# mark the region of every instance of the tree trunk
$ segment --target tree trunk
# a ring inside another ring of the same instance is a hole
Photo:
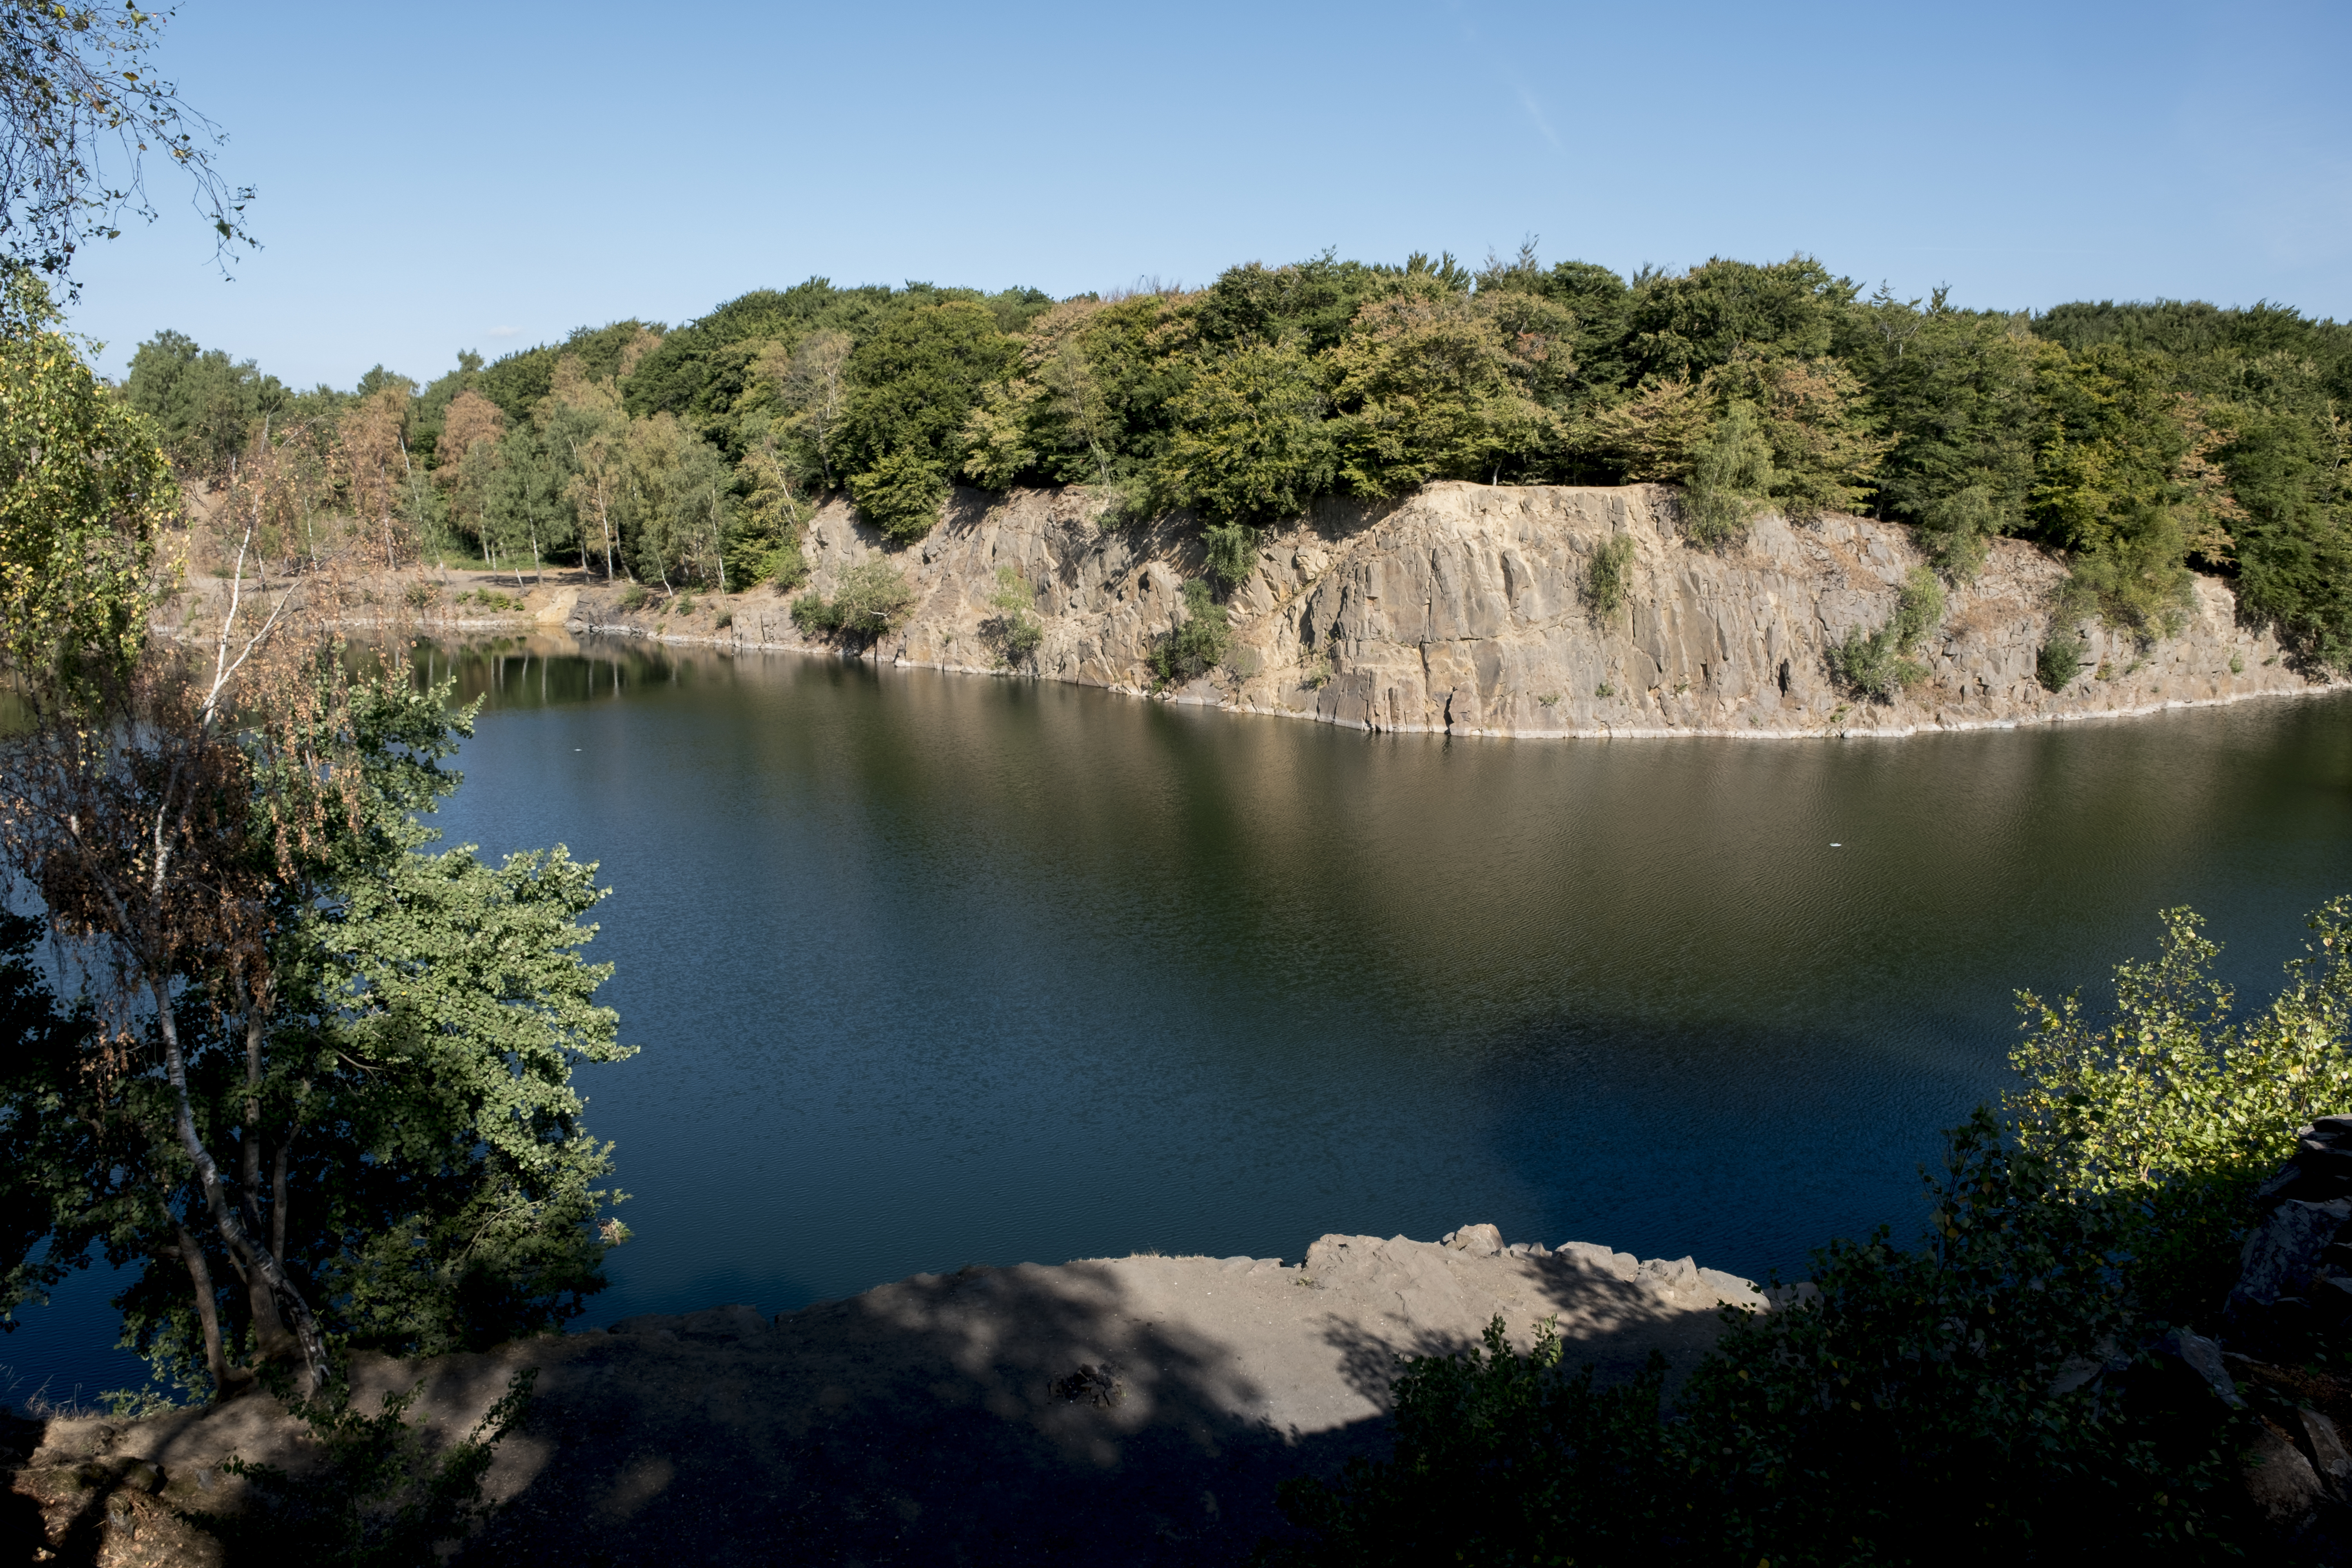
[[[228,1375],[215,1287],[204,1252],[193,1235],[183,1226],[176,1227],[178,1255],[189,1271],[208,1371],[214,1384],[215,1400],[226,1394]]]
[[[163,1047],[167,1079],[174,1094],[176,1132],[183,1150],[194,1166],[213,1219],[230,1252],[261,1278],[289,1320],[313,1394],[325,1389],[329,1377],[329,1361],[322,1336],[307,1304],[271,1253],[255,1243],[228,1196],[226,1181],[197,1131],[187,1081],[186,1062],[171,1006],[168,988],[163,982],[151,982]]]
[[[255,1195],[261,1191],[262,1144],[261,1105],[258,1097],[263,1073],[264,1013],[257,1006],[246,1020],[247,1084],[242,1135],[242,1187],[248,1211],[253,1210]],[[268,1360],[285,1359],[299,1350],[283,1320],[268,1285],[258,1270],[248,1271],[247,1282],[250,1308],[261,1354]],[[275,1213],[269,1222],[282,1242],[282,1224]],[[273,1256],[280,1252],[283,1247],[272,1247]],[[278,1192],[282,1197],[282,1176]]]

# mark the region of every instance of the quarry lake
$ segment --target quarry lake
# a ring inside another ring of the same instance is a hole
[[[1436,1236],[1465,1222],[1495,1221],[1508,1240],[1591,1240],[1757,1276],[1794,1273],[1823,1238],[1919,1224],[1917,1170],[1945,1127],[2005,1086],[2020,990],[2103,989],[2116,962],[2155,950],[2159,907],[2191,903],[2208,916],[2245,1005],[2268,999],[2312,905],[2352,888],[2352,708],[2345,698],[2261,701],[2125,721],[1897,740],[1549,742],[1381,735],[1174,707],[1086,689],[834,662],[560,640],[427,653],[487,702],[441,831],[493,853],[564,842],[614,888],[589,956],[618,966],[604,994],[640,1056],[579,1074],[593,1131],[614,1142],[629,1242],[585,1321],[743,1300],[775,1312],[921,1270],[1144,1251],[1297,1257],[1324,1231]],[[96,1279],[81,1280],[0,1347],[20,1398],[131,1382]]]

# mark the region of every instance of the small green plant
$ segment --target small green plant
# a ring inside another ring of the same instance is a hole
[[[410,584],[404,592],[404,602],[413,609],[422,611],[432,606],[438,597],[438,587],[429,581],[421,578]]]
[[[1629,570],[1635,553],[1635,544],[1629,534],[1614,534],[1596,548],[1587,571],[1586,592],[1595,612],[1604,616],[1612,615],[1622,602],[1629,580]]]
[[[1000,664],[1009,668],[1031,658],[1042,642],[1045,629],[1032,611],[1035,593],[1016,569],[1009,565],[996,569],[997,588],[988,602],[997,613],[982,625],[982,633],[996,648]]]
[[[1151,654],[1151,661],[1160,687],[1195,679],[1223,661],[1230,643],[1230,625],[1226,607],[1214,602],[1207,584],[1195,579],[1183,584],[1182,598],[1186,618],[1162,638]]]
[[[494,1511],[482,1499],[482,1483],[498,1445],[524,1417],[537,1369],[513,1373],[506,1391],[467,1436],[437,1456],[428,1453],[425,1433],[403,1419],[423,1386],[383,1397],[379,1414],[369,1416],[351,1408],[347,1393],[287,1401],[289,1410],[307,1424],[322,1458],[317,1469],[299,1477],[233,1456],[221,1468],[249,1486],[248,1505],[234,1515],[197,1513],[191,1516],[228,1547],[231,1559],[347,1565],[356,1568],[409,1568],[440,1560],[436,1548],[464,1539]]]
[[[649,598],[649,592],[643,584],[632,583],[620,595],[617,602],[619,609],[625,613],[633,613],[644,607]]]
[[[727,630],[733,625],[734,616],[732,610],[722,610],[714,619],[714,629]]]
[[[1537,700],[1541,707],[1549,708],[1556,706],[1560,700],[1561,694],[1557,692],[1539,694]]]
[[[2244,670],[2244,663],[2242,658],[2240,654],[2233,652],[2229,661],[2229,669],[2232,675],[2242,675]]]
[[[2036,678],[2045,689],[2053,692],[2061,690],[2080,674],[2085,647],[2072,632],[2060,632],[2052,636],[2041,648],[2036,660]]]
[[[1612,685],[1605,681],[1596,686],[1595,690],[1596,698],[1606,700],[1613,697],[1616,693]]]
[[[2115,679],[2113,670],[2109,662],[2103,660],[2099,664],[2094,673],[2094,679],[2100,681],[2110,681]]]
[[[1910,657],[1924,636],[1943,615],[1945,595],[1932,571],[1923,566],[1912,569],[1898,593],[1895,611],[1886,624],[1866,637],[1856,629],[1827,652],[1831,675],[1859,695],[1885,699],[1925,678],[1927,669]]]
[[[798,538],[794,537],[787,540],[770,552],[763,562],[761,577],[771,584],[780,592],[789,592],[803,584],[811,574],[811,569]]]
[[[676,599],[674,608],[677,615],[690,616],[696,613],[696,602],[690,595],[682,595]]]
[[[1304,682],[1309,689],[1319,689],[1328,684],[1334,674],[1332,657],[1328,647],[1320,650],[1305,666]]]

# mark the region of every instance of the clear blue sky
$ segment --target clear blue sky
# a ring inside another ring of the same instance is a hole
[[[165,217],[89,255],[77,328],[108,342],[100,365],[117,374],[138,340],[172,326],[299,384],[350,384],[373,363],[426,379],[470,346],[489,356],[630,314],[677,324],[746,289],[804,279],[1035,286],[1058,296],[1155,277],[1200,284],[1235,261],[1294,259],[1327,247],[1370,260],[1446,248],[1474,259],[1538,236],[1543,256],[1631,268],[1812,253],[1835,271],[1911,296],[1947,282],[1960,305],[2039,308],[2074,298],[2268,300],[2352,318],[2352,7],[2338,4],[1881,5],[1202,4],[1189,6],[412,4],[399,8],[187,0],[165,37],[162,63],[230,135],[223,168],[260,193],[249,216],[265,247],[219,282],[204,226],[159,182]]]

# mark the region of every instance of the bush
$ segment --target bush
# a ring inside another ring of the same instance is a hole
[[[1832,676],[1858,695],[1885,699],[1925,678],[1927,668],[1909,657],[1922,637],[1942,616],[1945,601],[1943,591],[1931,570],[1914,567],[1899,591],[1895,613],[1885,625],[1867,637],[1855,630],[1827,652],[1827,662]]]
[[[860,515],[887,536],[904,544],[921,539],[936,525],[950,489],[942,467],[915,453],[901,451],[882,458],[874,467],[854,476],[848,483]]]
[[[424,1433],[402,1419],[419,1390],[384,1396],[379,1415],[365,1416],[349,1408],[347,1396],[288,1401],[289,1411],[307,1423],[323,1460],[316,1471],[295,1478],[274,1467],[231,1457],[221,1468],[250,1487],[249,1504],[236,1515],[193,1515],[228,1547],[232,1560],[344,1564],[358,1568],[407,1568],[440,1561],[436,1546],[466,1537],[493,1512],[482,1500],[482,1481],[499,1441],[523,1419],[537,1370],[515,1373],[505,1393],[467,1438],[435,1458],[425,1452]]]
[[[831,636],[839,629],[839,620],[833,603],[810,594],[793,603],[790,613],[793,622],[804,635],[814,637]]]
[[[2054,692],[2062,689],[2077,677],[2082,668],[2084,648],[2083,642],[2071,633],[2061,632],[2049,638],[2038,653],[2036,662],[2037,679],[2045,689]]]
[[[2314,912],[2311,940],[2267,1009],[2240,1022],[2211,970],[2219,951],[2189,910],[2168,910],[2162,954],[2117,967],[2113,1016],[2094,1022],[2074,995],[2053,1006],[2021,996],[2030,1037],[2011,1058],[2025,1086],[1948,1134],[1940,1172],[1926,1177],[1929,1226],[1919,1245],[1835,1242],[1812,1255],[1816,1296],[1762,1315],[1738,1313],[1660,1421],[1658,1369],[1612,1390],[1566,1372],[1548,1331],[1527,1356],[1510,1352],[1497,1320],[1482,1352],[1401,1363],[1392,1458],[1352,1463],[1339,1483],[1288,1482],[1284,1508],[1315,1540],[1276,1558],[1306,1563],[1627,1562],[1699,1564],[2093,1561],[2117,1555],[2179,1564],[2235,1559],[2266,1541],[2240,1479],[2240,1453],[2263,1415],[2233,1414],[2189,1373],[2155,1354],[2169,1330],[2216,1315],[2252,1219],[2251,1192],[2294,1152],[2296,1128],[2352,1100],[2352,896]],[[2305,1370],[2284,1375],[2302,1400],[2325,1383]]]
[[[725,630],[730,627],[734,620],[733,613],[730,610],[722,610],[714,619],[714,629]]]
[[[2178,1310],[2200,1310],[2221,1297],[2233,1268],[2246,1195],[2293,1153],[2294,1128],[2352,1104],[2352,898],[2336,898],[2312,913],[2305,955],[2286,964],[2288,984],[2265,1012],[2242,1022],[2231,1019],[2231,994],[2210,973],[2221,948],[2202,934],[2202,921],[2185,907],[2163,912],[2164,949],[2156,960],[2118,966],[2114,1015],[2102,1025],[2085,1015],[2075,994],[2051,1006],[2029,993],[2020,997],[2032,1033],[2011,1059],[2028,1084],[2007,1101],[2025,1142],[2050,1158],[2068,1188],[2096,1197],[2127,1199],[2136,1286],[2147,1300]]]
[[[1230,589],[1243,582],[1255,566],[1261,531],[1244,522],[1210,524],[1202,533],[1207,569]]]
[[[421,611],[430,607],[437,599],[438,588],[427,580],[420,579],[411,583],[404,590],[403,597],[407,605],[413,609]]]
[[[995,645],[1002,664],[1014,666],[1032,657],[1042,643],[1044,628],[1032,612],[1034,592],[1015,568],[1007,565],[997,569],[998,588],[988,602],[998,613],[983,624],[983,634]]]
[[[1548,1331],[1527,1356],[1509,1351],[1496,1320],[1482,1353],[1405,1360],[1397,1379],[1394,1456],[1380,1463],[1354,1461],[1338,1484],[1294,1480],[1283,1489],[1286,1512],[1317,1539],[1287,1555],[1294,1563],[1659,1562],[1669,1564],[2087,1561],[2126,1547],[2156,1561],[2200,1562],[2240,1526],[2228,1412],[2200,1388],[2135,1400],[2061,1375],[2077,1357],[2096,1368],[2140,1328],[2116,1283],[2116,1208],[2067,1194],[2047,1156],[2007,1142],[1990,1111],[1981,1109],[1948,1136],[1943,1174],[1927,1183],[1934,1228],[1919,1247],[1837,1242],[1813,1255],[1817,1299],[1762,1315],[1727,1310],[1727,1330],[1661,1421],[1662,1363],[1623,1386],[1596,1391],[1590,1369],[1570,1375]]]
[[[642,608],[648,601],[648,591],[642,584],[631,583],[620,595],[617,602],[618,607],[623,613],[633,613]]]
[[[871,643],[897,626],[912,608],[917,595],[901,573],[878,555],[860,563],[844,574],[837,595],[829,602],[811,594],[795,602],[791,612],[795,624],[807,635],[830,636],[858,643]]]
[[[1586,593],[1596,612],[1603,616],[1613,614],[1622,602],[1629,577],[1629,569],[1635,553],[1635,544],[1629,535],[1614,534],[1596,548],[1587,572]]]
[[[1226,607],[1214,602],[1205,583],[1196,580],[1184,584],[1182,597],[1186,618],[1154,648],[1150,660],[1160,686],[1194,680],[1223,660],[1230,645],[1230,626]]]
[[[769,582],[780,592],[789,592],[804,584],[812,573],[800,542],[795,538],[785,542],[770,552],[761,563],[761,579]]]

